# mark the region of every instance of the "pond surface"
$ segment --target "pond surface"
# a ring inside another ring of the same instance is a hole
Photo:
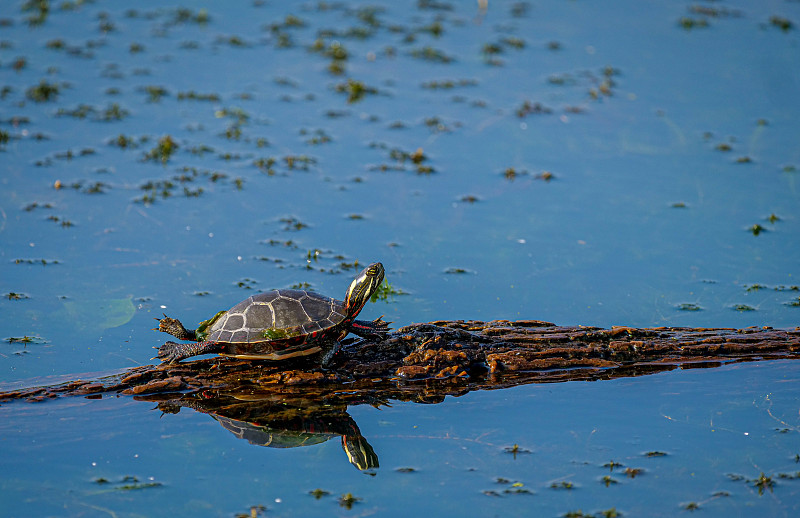
[[[340,298],[362,265],[381,260],[390,288],[361,315],[404,324],[441,319],[540,319],[566,325],[796,327],[800,321],[800,43],[800,2],[741,2],[488,2],[347,2],[138,3],[26,1],[0,11],[0,375],[0,390],[93,376],[147,363],[166,337],[150,330],[162,313],[196,323],[260,290],[301,286]],[[155,404],[124,397],[7,404],[0,408],[0,498],[7,516],[397,514],[426,509],[445,515],[538,514],[674,515],[694,508],[720,516],[794,516],[800,503],[799,366],[791,362],[763,362],[667,373],[628,380],[540,385],[470,394],[434,405],[355,406],[340,412],[342,427],[355,423],[381,462],[365,474],[349,462],[337,427],[328,438],[293,436],[304,447],[265,448],[234,437],[211,416],[189,410],[161,415]],[[347,492],[362,500],[339,505]]]
[[[624,516],[677,516],[695,504],[704,516],[795,516],[800,509],[800,475],[797,404],[800,394],[796,365],[790,361],[735,365],[713,370],[695,369],[638,378],[589,383],[534,384],[513,389],[473,393],[435,405],[400,403],[377,410],[365,404],[347,410],[379,459],[380,467],[363,473],[351,466],[337,436],[319,444],[292,448],[262,447],[233,436],[210,416],[184,409],[177,414],[164,414],[153,404],[124,398],[59,400],[36,405],[23,404],[0,407],[4,476],[1,485],[6,516],[108,516],[174,515],[231,516],[264,506],[268,515],[359,515],[402,516],[425,512],[444,516],[530,515],[557,516],[581,511],[586,517],[614,510]],[[338,499],[349,493],[359,499],[349,511]]]

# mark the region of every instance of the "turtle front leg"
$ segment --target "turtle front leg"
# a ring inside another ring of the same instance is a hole
[[[224,346],[216,342],[199,342],[177,343],[171,342],[167,342],[158,349],[157,358],[163,362],[174,363],[189,357],[198,355],[223,352]]]
[[[382,340],[389,331],[389,325],[392,322],[384,322],[381,316],[373,321],[354,320],[349,327],[350,331],[360,337],[367,339],[375,339]]]
[[[187,330],[179,320],[165,316],[164,314],[164,318],[155,318],[159,321],[159,326],[156,330],[170,334],[181,340],[194,341],[198,340],[195,331],[196,330]]]

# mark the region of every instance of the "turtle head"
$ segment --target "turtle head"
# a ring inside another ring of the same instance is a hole
[[[373,263],[368,266],[358,274],[349,287],[345,299],[345,308],[349,317],[354,317],[359,313],[366,303],[376,291],[384,279],[384,266],[380,263]]]

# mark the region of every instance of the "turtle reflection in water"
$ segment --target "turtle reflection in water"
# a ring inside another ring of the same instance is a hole
[[[223,394],[211,397],[206,392],[202,394],[188,394],[177,400],[161,401],[158,408],[167,413],[177,413],[181,407],[187,407],[210,415],[226,429],[241,439],[245,439],[251,444],[275,448],[290,448],[320,444],[338,436],[341,437],[342,447],[352,465],[362,471],[379,468],[379,460],[372,447],[362,435],[356,423],[347,412],[345,404],[331,404],[330,400],[322,404],[289,396],[238,394]]]
[[[343,301],[303,290],[273,290],[253,296],[201,323],[196,330],[187,330],[180,321],[166,316],[159,320],[158,330],[190,342],[183,343],[167,342],[159,348],[157,357],[163,361],[172,363],[196,355],[215,353],[242,359],[281,360],[323,352],[322,364],[326,366],[338,350],[340,341],[351,332],[365,338],[379,339],[388,332],[388,324],[380,318],[373,321],[355,320],[357,316],[384,280],[384,269],[382,263],[373,263],[360,272],[349,286]]]

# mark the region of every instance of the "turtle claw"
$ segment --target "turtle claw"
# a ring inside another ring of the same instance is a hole
[[[174,342],[169,341],[162,345],[158,350],[158,355],[153,359],[158,359],[165,363],[175,363],[185,357],[182,353],[182,345]]]
[[[164,317],[160,319],[156,318],[159,323],[158,331],[165,332],[172,335],[181,340],[188,340],[192,341],[196,340],[196,335],[194,330],[187,330],[179,320],[168,317],[165,314]]]
[[[373,321],[373,325],[374,324],[383,330],[388,331],[390,327],[389,326],[394,323],[391,321],[388,322],[383,320],[383,314]]]

